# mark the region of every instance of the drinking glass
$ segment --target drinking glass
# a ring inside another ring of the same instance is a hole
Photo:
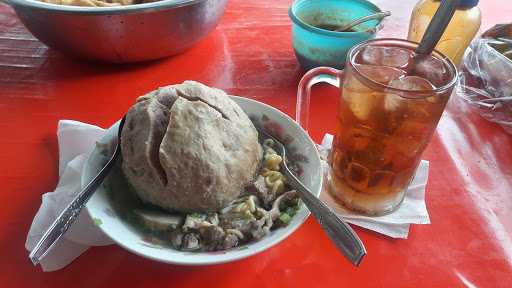
[[[415,56],[414,52],[418,43],[396,39],[376,39],[364,42],[352,48],[348,53],[345,67],[342,71],[326,67],[318,67],[306,73],[301,80],[299,85],[296,120],[307,130],[309,115],[310,87],[316,83],[325,82],[339,87],[341,94],[339,99],[335,137],[329,158],[330,172],[327,180],[330,194],[339,202],[349,209],[368,215],[381,215],[394,211],[403,200],[409,184],[414,176],[423,152],[431,138],[450,96],[457,79],[457,70],[449,59],[437,51],[425,56]]]

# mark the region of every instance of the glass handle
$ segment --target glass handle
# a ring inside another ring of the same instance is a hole
[[[343,70],[338,70],[333,68],[325,67],[317,67],[307,72],[302,78],[299,83],[297,95],[296,114],[295,119],[298,124],[306,131],[308,130],[309,121],[310,99],[310,94],[312,86],[318,83],[327,83],[339,88],[340,88],[342,76],[343,76]]]

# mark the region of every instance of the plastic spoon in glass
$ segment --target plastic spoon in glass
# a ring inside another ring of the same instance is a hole
[[[369,15],[361,17],[351,22],[340,27],[335,30],[337,32],[341,32],[346,31],[352,28],[353,27],[368,21],[373,20],[378,20],[382,19],[391,15],[391,11],[382,11],[384,12],[379,12]]]
[[[414,74],[415,67],[426,55],[430,55],[439,41],[453,16],[459,3],[459,0],[442,0],[440,5],[438,9],[434,15],[425,32],[419,45],[416,49],[412,60],[409,64],[408,74]]]

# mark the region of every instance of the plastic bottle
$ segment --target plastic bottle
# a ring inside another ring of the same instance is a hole
[[[466,49],[480,28],[481,20],[481,14],[480,10],[477,6],[479,0],[460,0],[458,7],[455,13],[438,44],[437,43],[436,49],[448,57],[458,66]],[[420,42],[427,27],[440,5],[440,0],[420,0],[413,10],[410,23],[408,35],[408,40]]]

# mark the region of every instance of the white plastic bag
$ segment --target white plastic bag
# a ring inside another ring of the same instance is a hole
[[[512,24],[501,24],[495,26],[486,32],[479,38],[473,40],[464,57],[463,62],[463,67],[456,90],[456,94],[469,103],[485,118],[502,126],[508,133],[512,134]]]

